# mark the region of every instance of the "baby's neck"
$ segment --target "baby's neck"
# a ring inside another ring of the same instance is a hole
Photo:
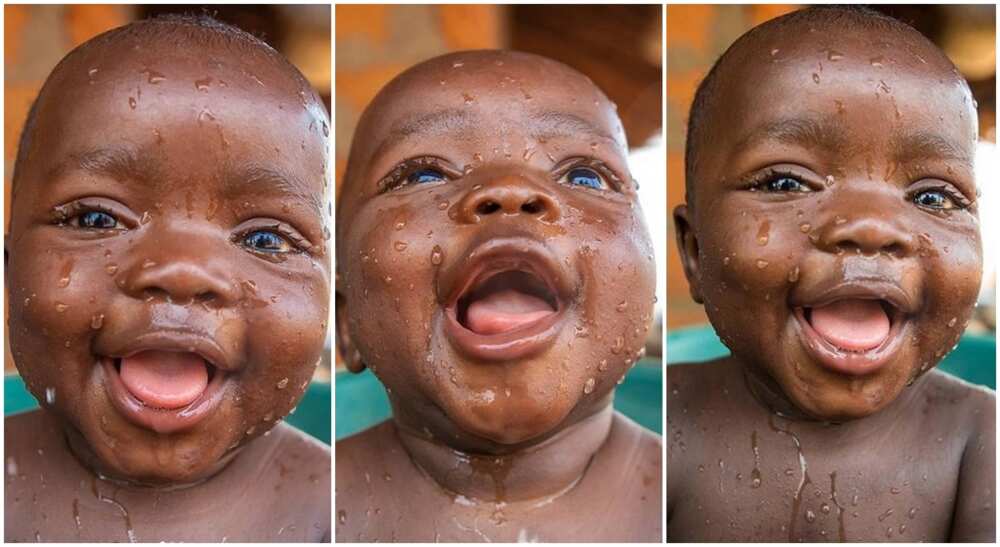
[[[540,443],[503,455],[478,454],[463,452],[439,441],[415,434],[404,427],[396,427],[398,437],[416,466],[439,486],[454,496],[457,503],[484,501],[503,503],[556,497],[572,489],[582,478],[594,456],[604,443],[610,433],[614,412],[610,402],[607,406]]]

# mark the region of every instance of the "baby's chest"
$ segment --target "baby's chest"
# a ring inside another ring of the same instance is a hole
[[[680,487],[668,489],[677,498],[671,499],[667,534],[669,540],[728,541],[887,541],[946,541],[953,512],[961,454],[944,446],[916,451],[903,447],[860,447],[850,450],[840,446],[812,446],[804,439],[788,437],[786,446],[772,438],[766,444],[762,435],[745,447],[713,442],[697,447],[697,451],[673,459],[667,478],[676,477]]]

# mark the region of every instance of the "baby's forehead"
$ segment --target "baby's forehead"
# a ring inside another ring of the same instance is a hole
[[[362,119],[358,131],[364,138],[354,143],[372,145],[371,154],[386,147],[386,143],[429,134],[452,137],[459,141],[473,135],[521,135],[541,138],[563,136],[607,140],[625,149],[624,134],[613,103],[585,76],[559,63],[538,56],[505,52],[467,52],[441,57],[408,70],[387,86],[370,105]]]

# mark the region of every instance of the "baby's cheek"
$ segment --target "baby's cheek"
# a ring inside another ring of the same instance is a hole
[[[920,365],[923,370],[939,361],[957,344],[973,313],[981,283],[982,267],[982,253],[977,231],[967,230],[954,233],[922,235],[917,256],[925,269],[925,295],[924,318],[920,323],[916,339],[921,342],[923,356]]]

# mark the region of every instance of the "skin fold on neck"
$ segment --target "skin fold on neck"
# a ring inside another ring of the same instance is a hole
[[[471,502],[480,501],[503,503],[533,500],[560,495],[568,491],[580,481],[593,458],[609,436],[614,414],[609,396],[607,403],[594,413],[539,443],[502,455],[468,453],[453,448],[438,440],[417,434],[395,422],[397,435],[415,465],[441,488],[456,497],[462,496]]]

